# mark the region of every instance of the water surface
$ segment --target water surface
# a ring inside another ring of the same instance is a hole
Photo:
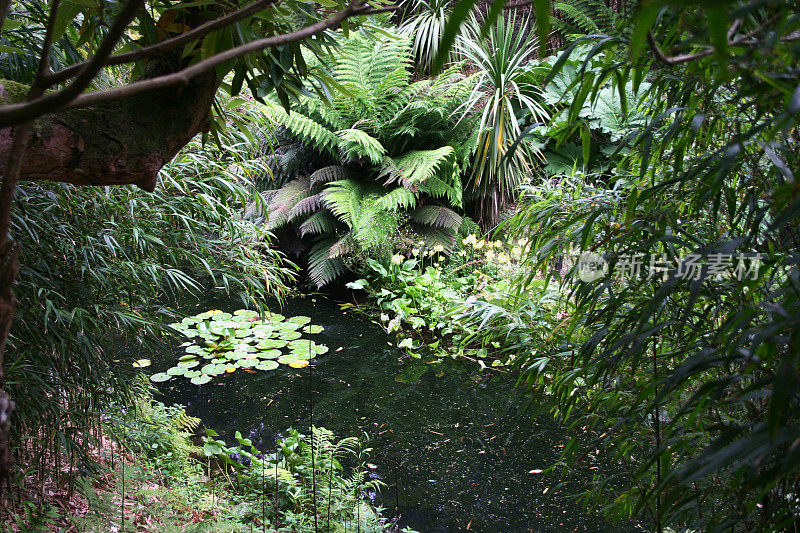
[[[372,440],[370,462],[378,466],[375,472],[387,485],[375,501],[387,509],[386,516],[400,516],[400,525],[408,525],[421,532],[570,532],[633,531],[637,529],[608,524],[598,516],[585,513],[571,497],[579,481],[538,472],[554,462],[569,438],[567,431],[546,414],[535,417],[521,408],[526,402],[514,392],[511,376],[486,370],[480,373],[475,365],[451,362],[435,365],[403,360],[381,327],[353,313],[344,312],[333,302],[320,297],[291,299],[280,312],[288,316],[305,315],[326,329],[313,339],[330,347],[330,352],[313,360],[313,367],[296,370],[283,365],[275,371],[250,373],[241,370],[215,378],[211,383],[197,387],[181,377],[159,385],[167,403],[179,403],[233,444],[233,434],[237,429],[261,450],[273,449],[275,438],[291,426],[307,433],[312,416],[314,425],[328,428],[340,436],[354,436],[366,431]],[[215,307],[229,312],[241,307],[235,302],[215,301],[188,313]],[[174,365],[176,354],[168,354],[161,360],[154,359],[154,372]],[[577,474],[588,477],[598,473],[595,465]],[[567,483],[558,490],[555,486],[560,480]]]

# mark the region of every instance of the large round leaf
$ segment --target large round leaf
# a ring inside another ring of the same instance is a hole
[[[192,383],[196,385],[201,385],[207,383],[211,381],[211,377],[207,375],[202,375],[195,377],[191,378],[191,383]]]
[[[172,376],[166,373],[158,373],[150,376],[151,381],[156,382],[164,382],[172,378]]]
[[[258,363],[254,368],[261,370],[267,371],[276,369],[279,366],[277,362],[273,360],[265,360]]]
[[[290,364],[300,359],[296,355],[292,354],[287,354],[289,355],[285,355],[278,357],[277,362],[281,364]]]

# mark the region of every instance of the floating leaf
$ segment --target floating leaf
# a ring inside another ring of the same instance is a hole
[[[303,368],[308,366],[309,364],[308,360],[300,359],[297,360],[291,363],[289,363],[289,366],[293,368]]]
[[[289,318],[287,322],[292,323],[303,325],[310,323],[311,321],[310,317],[300,315],[293,317]]]
[[[179,376],[184,375],[184,373],[188,370],[186,367],[180,366],[170,367],[166,372],[167,374],[171,376]]]
[[[279,365],[276,361],[272,360],[265,360],[258,363],[254,368],[261,370],[267,371],[277,369]]]
[[[290,355],[285,355],[278,357],[277,362],[281,364],[290,364],[298,360],[298,357],[293,354],[288,354]]]
[[[189,378],[193,378],[202,375],[200,371],[198,370],[189,370],[184,373],[184,377]]]
[[[276,349],[269,349],[271,350],[266,350],[258,352],[257,354],[260,358],[269,359],[273,359],[277,358],[281,355],[281,351]]]
[[[225,370],[226,373],[232,373],[236,370],[236,366],[227,366]]]
[[[279,336],[280,339],[287,340],[293,340],[301,338],[302,335],[299,332],[295,331],[283,331]]]
[[[173,377],[166,373],[158,373],[151,376],[150,377],[151,381],[156,382],[164,382],[172,378]]]
[[[325,329],[321,326],[317,325],[308,325],[303,328],[302,329],[303,332],[310,334],[316,334],[320,333]]]
[[[191,383],[192,383],[196,385],[201,385],[207,383],[211,381],[211,378],[207,375],[202,375],[195,377],[191,378]]]

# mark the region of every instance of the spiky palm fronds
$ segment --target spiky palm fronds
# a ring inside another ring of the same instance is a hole
[[[430,72],[438,52],[447,19],[451,11],[451,4],[449,0],[415,0],[414,7],[417,12],[400,27],[400,32],[408,35],[413,36],[413,56],[420,72]]]
[[[507,156],[515,139],[521,135],[521,125],[527,113],[535,122],[547,119],[547,113],[540,102],[539,89],[528,81],[525,65],[533,56],[536,48],[534,32],[530,31],[528,20],[511,15],[508,19],[501,17],[490,27],[486,38],[482,37],[481,25],[473,15],[459,42],[458,50],[479,68],[480,79],[464,109],[470,111],[482,106],[477,147],[475,152],[471,185],[478,201],[477,218],[485,228],[496,224],[503,206],[514,196],[518,184],[533,171],[533,155],[528,147],[524,146]]]

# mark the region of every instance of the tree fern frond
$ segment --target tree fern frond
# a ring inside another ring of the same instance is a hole
[[[346,167],[339,165],[331,165],[319,169],[313,172],[309,177],[310,188],[323,184],[338,180],[346,179],[353,176],[353,172]]]
[[[287,223],[289,213],[298,202],[311,195],[311,193],[308,182],[308,178],[298,178],[287,183],[271,196],[268,206],[267,220],[266,225],[267,229],[274,229]]]
[[[340,140],[339,147],[344,161],[354,161],[366,156],[373,164],[380,164],[386,151],[379,141],[362,130],[350,128],[338,131],[336,133]]]
[[[447,207],[435,205],[426,205],[418,208],[413,211],[410,216],[414,220],[425,225],[448,229],[455,231],[461,226],[463,220],[461,216]]]
[[[352,233],[348,233],[332,244],[329,249],[328,254],[328,258],[331,259],[339,258],[343,256],[357,251],[358,245],[353,237]]]
[[[300,139],[313,145],[322,151],[326,151],[336,156],[336,149],[339,143],[339,139],[333,131],[313,119],[303,115],[296,111],[289,114],[281,107],[275,103],[268,106],[271,119],[287,128],[291,133]]]
[[[353,221],[359,210],[364,191],[361,184],[351,179],[345,179],[331,182],[322,194],[323,199],[325,204],[335,216],[347,224],[351,227],[353,226]]]
[[[416,204],[416,195],[408,189],[404,187],[399,187],[376,199],[376,203],[379,208],[386,211],[397,211],[401,209],[406,209],[413,208]]]
[[[408,188],[414,190],[418,188],[419,184],[423,183],[435,174],[441,165],[453,155],[454,149],[450,146],[445,146],[432,150],[410,151],[395,159],[395,163],[400,172],[403,185]]]
[[[321,210],[312,215],[299,226],[300,235],[304,237],[308,235],[312,235],[335,234],[341,223],[327,210]]]
[[[414,230],[423,240],[425,246],[431,248],[438,244],[443,246],[447,252],[451,251],[455,245],[457,232],[453,230],[424,224],[414,224]]]
[[[329,257],[331,246],[336,243],[338,239],[332,238],[321,240],[313,246],[309,253],[308,264],[310,278],[320,287],[329,283],[341,275],[345,272],[345,266],[343,260],[338,257],[333,258]]]
[[[310,214],[318,210],[321,204],[321,194],[313,194],[297,202],[290,210],[287,214],[287,222],[290,222],[299,217]]]

